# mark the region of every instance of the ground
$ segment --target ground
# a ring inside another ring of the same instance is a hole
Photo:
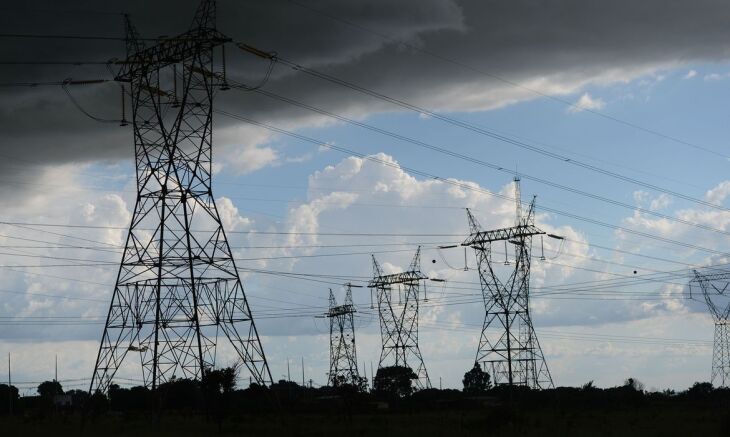
[[[227,419],[219,430],[216,420],[207,421],[196,415],[165,415],[158,421],[155,417],[112,415],[87,420],[82,430],[80,416],[53,416],[29,418],[0,418],[0,428],[6,436],[66,435],[145,436],[202,436],[206,435],[287,436],[408,436],[566,436],[730,436],[730,412],[729,408],[681,407],[669,405],[637,408],[562,410],[545,407],[529,410],[497,406],[468,411],[388,412],[348,415],[342,414],[297,414],[243,415]]]

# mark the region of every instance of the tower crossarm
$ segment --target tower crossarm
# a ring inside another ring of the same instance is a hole
[[[716,322],[727,323],[730,318],[730,272],[726,271],[714,273],[701,273],[695,270],[693,272],[694,278],[690,281],[689,286],[690,299],[695,298],[693,288],[698,287],[712,315]]]
[[[343,315],[350,314],[357,312],[353,305],[349,304],[345,304],[347,305],[343,305],[330,308],[326,316],[331,318]]]
[[[711,273],[704,273],[702,274],[696,271],[694,271],[695,276],[694,279],[697,283],[708,283],[712,281],[730,281],[730,271],[725,272]]]
[[[512,227],[493,230],[483,231],[472,234],[460,245],[478,248],[478,247],[490,242],[508,240],[518,240],[536,235],[546,234],[534,225],[528,225],[530,224]]]
[[[121,67],[114,80],[125,82],[129,82],[135,77],[141,76],[151,68],[163,67],[180,62],[188,57],[203,45],[207,50],[232,40],[227,36],[214,29],[206,28],[197,28],[171,38],[164,39],[155,45],[132,54],[124,61],[120,61]]]
[[[421,280],[427,279],[428,277],[419,271],[409,271],[400,273],[380,276],[373,278],[368,284],[368,288],[379,288],[397,284],[406,284],[415,285]]]

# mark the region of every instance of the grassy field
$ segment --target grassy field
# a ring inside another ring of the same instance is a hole
[[[356,436],[582,436],[730,436],[730,411],[726,409],[660,408],[655,406],[648,408],[633,408],[574,412],[542,408],[536,411],[520,411],[504,407],[494,407],[476,411],[453,411],[418,413],[387,413],[346,415],[302,414],[250,416],[243,415],[226,420],[220,432],[215,421],[207,422],[199,416],[163,416],[159,421],[153,417],[135,416],[107,416],[87,421],[83,429],[79,416],[32,418],[0,418],[0,429],[5,436],[76,435],[101,436],[172,436],[239,435],[275,437],[282,436],[326,436],[331,435]]]

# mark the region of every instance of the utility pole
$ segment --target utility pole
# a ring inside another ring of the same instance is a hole
[[[302,385],[304,388],[305,384],[305,376],[304,363],[304,359],[302,355],[301,359],[302,375]]]
[[[354,317],[355,309],[352,298],[352,284],[348,283],[344,304],[338,305],[332,290],[329,290],[329,310],[326,314],[330,321],[330,356],[329,385],[335,387],[342,384],[360,385],[360,378],[357,361],[355,337]]]
[[[554,386],[531,320],[529,308],[529,289],[532,236],[545,234],[534,223],[535,198],[530,204],[528,211],[523,214],[522,210],[519,178],[515,178],[515,227],[484,231],[468,208],[467,213],[471,234],[461,245],[474,248],[478,263],[478,269],[485,309],[485,318],[475,360],[490,374],[496,386],[501,384],[527,386],[531,388],[550,388]],[[492,246],[496,243],[505,243],[505,266],[514,264],[514,268],[498,266],[492,260]],[[514,246],[514,263],[509,262],[507,247],[508,243]]]
[[[290,361],[288,356],[287,359],[287,381],[290,382],[291,382],[290,367]]]
[[[714,324],[714,331],[713,354],[711,376],[711,383],[716,387],[730,387],[730,271],[724,271],[718,272],[717,268],[708,273],[700,273],[697,269],[693,271],[693,278],[690,282],[689,292],[691,299],[696,299],[698,294],[701,294],[713,318]]]
[[[263,385],[271,384],[272,377],[212,191],[213,97],[218,91],[227,89],[222,46],[231,39],[215,29],[215,1],[202,0],[188,31],[172,38],[165,38],[151,46],[145,46],[129,19],[125,16],[127,55],[115,79],[126,87],[132,106],[137,184],[136,202],[90,385],[90,393],[107,391],[117,371],[131,352],[133,361],[141,362],[144,385],[153,390],[174,376],[201,380],[206,369],[214,368],[218,336],[225,335],[255,381]]]
[[[378,369],[389,366],[410,367],[417,376],[415,383],[417,389],[431,388],[431,384],[418,343],[418,323],[420,283],[427,278],[420,270],[420,245],[407,271],[397,274],[385,275],[376,259],[372,256],[374,276],[367,286],[376,290],[380,322],[382,347]],[[398,302],[394,302],[392,287],[398,287]],[[402,286],[405,292],[400,293]],[[401,310],[396,308],[402,306]]]
[[[56,353],[55,358],[55,373],[54,382],[58,382],[58,356]]]
[[[12,389],[11,368],[11,355],[9,351],[8,354],[8,377],[9,399],[9,411],[12,416],[13,408],[13,400]]]

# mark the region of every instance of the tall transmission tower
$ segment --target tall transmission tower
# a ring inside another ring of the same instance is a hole
[[[329,301],[329,309],[327,316],[330,320],[330,367],[328,384],[334,387],[346,384],[358,386],[361,380],[358,370],[356,351],[354,319],[355,308],[352,299],[352,286],[348,282],[344,305],[338,305],[332,290],[330,288]]]
[[[200,4],[190,29],[177,37],[165,39],[150,47],[145,46],[126,17],[127,56],[115,79],[128,85],[132,102],[137,188],[136,203],[90,386],[91,391],[106,392],[125,359],[140,360],[144,385],[153,389],[174,377],[200,379],[204,371],[214,366],[219,334],[224,334],[248,370],[253,381],[262,384],[271,383],[271,375],[211,189],[212,139],[212,114],[214,93],[226,86],[224,74],[214,72],[214,67],[224,69],[223,64],[213,64],[228,38],[215,29],[215,1],[205,0]]]
[[[550,388],[554,386],[531,320],[529,305],[529,289],[532,236],[545,234],[534,225],[534,197],[526,213],[522,213],[519,177],[515,179],[516,221],[513,227],[484,231],[472,213],[466,209],[470,228],[470,236],[461,244],[475,249],[485,311],[485,316],[475,361],[482,365],[483,369],[491,374],[495,384],[519,385],[534,388]],[[511,267],[496,266],[502,261],[492,260],[492,244],[504,242],[505,256],[504,264]],[[514,245],[514,261],[509,262],[507,244]],[[509,268],[508,275],[503,271]]]
[[[692,290],[699,289],[712,315],[715,324],[711,378],[711,383],[717,387],[730,387],[730,271],[717,272],[702,274],[696,270],[692,272],[694,276],[690,283],[690,298],[694,298],[697,292]]]
[[[419,295],[421,291],[421,282],[428,278],[420,270],[420,245],[407,271],[395,274],[384,275],[380,266],[373,255],[373,262],[374,278],[369,282],[368,287],[375,289],[380,320],[382,348],[378,369],[389,366],[397,366],[410,367],[416,375],[415,385],[417,389],[431,388],[431,384],[418,343]],[[393,297],[394,286],[397,290],[397,303]],[[402,307],[399,312],[398,306]]]

